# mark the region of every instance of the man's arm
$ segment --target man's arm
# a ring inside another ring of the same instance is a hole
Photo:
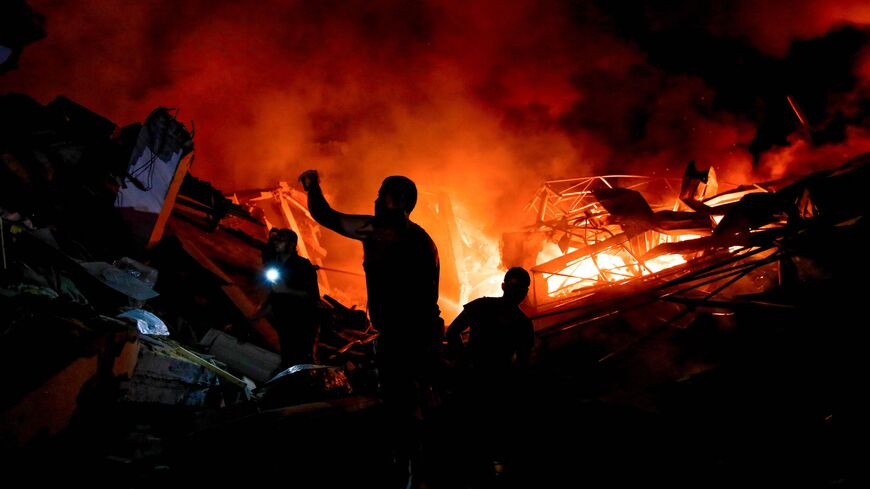
[[[370,231],[372,216],[368,215],[354,215],[341,213],[333,209],[326,200],[319,185],[319,179],[316,170],[309,170],[300,175],[299,179],[308,195],[308,209],[315,221],[327,228],[349,238],[361,240],[367,237]]]
[[[446,331],[446,336],[448,343],[448,351],[452,354],[459,356],[464,350],[464,345],[462,339],[462,333],[470,327],[470,318],[466,311],[464,311],[455,318]]]
[[[293,266],[293,273],[298,274],[303,280],[293,280],[296,287],[291,287],[282,279],[276,283],[271,285],[273,292],[289,295],[310,300],[313,302],[318,302],[320,298],[319,286],[315,267],[306,260],[305,262],[297,263]]]

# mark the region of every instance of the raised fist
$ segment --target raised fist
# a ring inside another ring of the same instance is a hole
[[[317,170],[308,170],[299,175],[299,180],[304,190],[307,191],[314,186],[319,186],[319,178]]]

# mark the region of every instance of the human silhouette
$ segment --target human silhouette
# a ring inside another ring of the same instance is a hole
[[[433,392],[432,385],[444,330],[444,325],[438,305],[439,265],[438,251],[433,241],[424,229],[409,219],[417,200],[417,190],[413,181],[403,176],[391,176],[384,179],[375,202],[374,215],[355,215],[340,213],[330,207],[322,192],[316,170],[308,170],[299,177],[303,187],[308,193],[308,209],[318,223],[342,235],[362,242],[369,314],[373,326],[379,334],[375,344],[375,362],[377,366],[380,390],[392,422],[391,431],[395,435],[396,463],[401,477],[405,478],[411,466],[411,486],[418,484],[421,473],[421,423]]]
[[[291,229],[280,229],[270,235],[270,239],[263,251],[263,261],[265,278],[270,287],[269,295],[252,319],[270,315],[273,326],[278,334],[283,369],[294,365],[316,363],[317,338],[319,330],[318,309],[320,298],[316,269],[309,260],[299,255],[297,250],[298,236]]]

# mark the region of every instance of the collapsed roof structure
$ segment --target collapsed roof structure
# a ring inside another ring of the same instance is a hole
[[[691,161],[681,182],[633,175],[611,175],[545,182],[526,209],[535,216],[536,222],[524,231],[504,234],[504,263],[527,267],[532,271],[531,314],[538,318],[539,328],[546,328],[553,316],[570,323],[572,314],[604,297],[616,297],[640,291],[655,292],[655,298],[673,295],[676,284],[682,284],[681,293],[696,289],[708,291],[706,300],[728,293],[727,289],[769,263],[774,267],[766,273],[775,278],[768,286],[792,279],[795,271],[795,254],[805,250],[790,250],[788,243],[809,233],[861,228],[866,207],[859,188],[866,180],[870,155],[864,154],[834,169],[799,178],[739,186],[719,193],[714,170],[698,171]]]

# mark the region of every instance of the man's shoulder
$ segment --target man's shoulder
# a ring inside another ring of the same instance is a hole
[[[464,309],[474,312],[475,311],[488,310],[499,306],[499,298],[491,297],[482,297],[471,301],[465,304]]]
[[[425,243],[433,249],[437,251],[437,247],[434,241],[428,233],[423,227],[412,221],[410,221],[409,231],[412,238],[420,242]]]
[[[409,231],[416,236],[424,237],[430,239],[431,239],[427,231],[421,226],[413,221],[409,221]]]
[[[472,304],[479,303],[477,304],[492,303],[494,304],[500,302],[501,297],[484,296],[473,300],[467,303],[468,304]]]

